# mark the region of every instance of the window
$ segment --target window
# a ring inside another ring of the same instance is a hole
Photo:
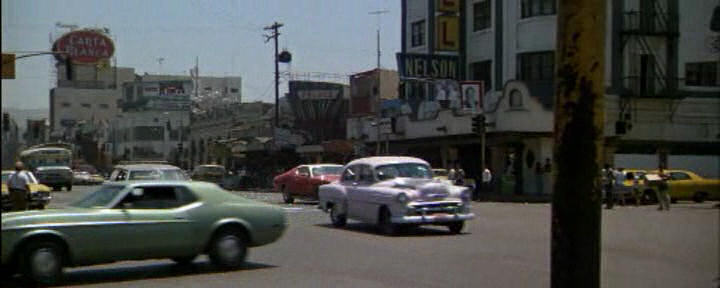
[[[67,102],[63,102],[61,105],[63,106],[61,107],[71,107],[71,103]]]
[[[718,86],[718,75],[717,71],[718,69],[717,62],[700,62],[698,63],[686,63],[685,80],[687,86]]]
[[[361,165],[360,168],[358,180],[359,182],[370,183],[374,182],[374,178],[372,170],[372,168],[366,165]]]
[[[412,47],[415,47],[424,45],[425,41],[425,20],[422,20],[412,23],[411,31],[412,33],[411,39]]]
[[[137,191],[140,193],[128,193],[118,205],[119,208],[140,209],[162,209],[175,208],[195,201],[196,199],[193,195],[186,191],[181,192],[183,196],[182,202],[179,198],[177,191],[182,188],[167,186],[156,186],[152,187],[133,188],[134,192]]]
[[[486,29],[491,27],[491,0],[487,0],[479,2],[473,4],[473,31],[478,31]]]
[[[355,181],[357,177],[356,177],[358,169],[358,166],[351,166],[353,167],[349,167],[343,172],[342,179],[344,181]]]
[[[510,94],[509,103],[511,108],[515,108],[522,107],[523,103],[522,98],[522,93],[518,90],[516,89],[510,92]]]
[[[691,178],[687,173],[677,172],[671,172],[670,175],[670,179],[673,180],[690,180]]]
[[[310,171],[308,167],[304,166],[297,168],[297,174],[300,175],[305,175],[310,176]]]
[[[91,108],[91,104],[87,103],[84,103],[80,105],[83,107],[86,108]]]
[[[522,0],[521,5],[522,18],[526,18],[530,17],[546,15],[552,15],[556,13],[556,0]]]
[[[206,91],[210,91],[213,89],[210,87],[204,87],[204,90]]]
[[[137,126],[133,128],[134,140],[159,141],[164,141],[164,127],[160,126]]]
[[[547,81],[552,82],[554,78],[554,54],[553,50],[548,52],[535,52],[518,54],[518,79],[530,82],[543,82]]]
[[[477,62],[471,63],[471,69],[470,74],[471,80],[480,80],[484,82],[484,87],[485,91],[489,91],[492,85],[491,80],[491,60]]]
[[[107,104],[99,104],[99,107],[103,109],[109,109],[109,105]]]
[[[230,89],[231,93],[238,93],[239,91],[239,89],[237,88],[232,88]]]

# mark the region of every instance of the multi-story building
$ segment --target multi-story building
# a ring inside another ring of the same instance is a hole
[[[402,54],[416,53],[440,64],[444,58],[460,64],[459,75],[427,72],[411,62],[399,63],[404,90],[400,97],[406,102],[430,102],[443,100],[438,79],[483,80],[486,90],[482,106],[488,123],[486,159],[489,165],[510,193],[545,194],[550,192],[549,176],[545,169],[535,169],[552,158],[556,30],[557,26],[557,0],[474,0],[458,1],[402,0]],[[715,147],[720,143],[720,67],[717,47],[707,44],[718,40],[718,33],[710,30],[711,15],[718,4],[713,0],[689,1],[665,0],[607,0],[605,44],[605,161],[619,167],[656,168],[660,161],[667,161],[670,167],[690,168],[704,175],[718,177],[718,151]],[[393,152],[424,156],[436,165],[459,163],[470,175],[477,174],[480,138],[471,133],[469,116],[440,104],[425,105],[423,116],[402,115],[397,118],[399,132],[391,135]],[[408,73],[428,75],[422,79],[407,77]],[[374,141],[373,129],[367,129],[369,141]],[[452,50],[455,42],[460,49]],[[453,20],[459,23],[456,31]],[[452,31],[460,32],[456,38]]]
[[[135,80],[134,68],[112,67],[106,68],[95,65],[71,64],[74,68],[67,70],[66,65],[60,61],[57,65],[57,85],[50,90],[50,126],[52,138],[69,140],[74,135],[70,134],[74,126],[82,121],[89,122],[106,122],[116,117],[122,111],[118,101],[122,98],[122,83]]]
[[[273,105],[268,103],[256,102],[250,103],[233,103],[229,105],[216,106],[208,110],[198,110],[193,113],[192,117],[189,161],[192,166],[209,163],[216,163],[231,168],[236,165],[232,162],[235,157],[224,150],[232,150],[233,145],[241,145],[241,143],[233,143],[237,140],[246,144],[258,137],[272,137],[271,120],[266,116]]]

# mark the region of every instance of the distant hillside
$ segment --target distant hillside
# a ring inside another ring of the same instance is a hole
[[[49,118],[49,109],[21,109],[7,108],[3,107],[1,112],[5,113],[5,112],[9,113],[11,118],[15,120],[19,127],[19,130],[24,131],[26,130],[27,119],[37,120],[45,118]]]

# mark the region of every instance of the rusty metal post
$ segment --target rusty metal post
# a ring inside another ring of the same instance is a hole
[[[601,187],[599,173],[603,157],[604,97],[604,46],[606,0],[560,0],[557,13],[556,88],[554,127],[554,159],[556,168],[552,204],[551,287],[584,287],[591,288],[600,286],[601,210]]]

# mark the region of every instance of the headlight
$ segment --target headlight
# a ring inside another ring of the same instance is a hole
[[[407,203],[409,199],[407,195],[404,193],[399,193],[396,198],[398,202],[403,203]]]

